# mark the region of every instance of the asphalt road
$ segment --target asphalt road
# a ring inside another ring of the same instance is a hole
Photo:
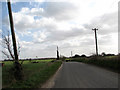
[[[78,62],[64,62],[62,67],[59,71],[57,76],[55,80],[55,84],[54,84],[53,88],[118,88],[118,74],[102,68],[95,66],[82,63]]]

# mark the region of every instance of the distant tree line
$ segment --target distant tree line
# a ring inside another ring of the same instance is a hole
[[[84,57],[88,57],[87,56],[83,54],[81,55],[75,54],[72,58]]]
[[[29,58],[25,59],[18,59],[22,61],[23,60],[42,60],[53,59],[57,59],[55,58]],[[4,61],[13,61],[13,59],[4,59]]]
[[[76,54],[71,58],[75,58],[84,57],[92,57],[96,56],[95,54],[89,55],[91,56],[86,56],[85,54],[79,55],[80,54]],[[97,56],[114,56],[116,55],[114,54],[109,54],[111,53],[107,54],[104,52],[102,52],[102,53]],[[118,54],[119,56],[120,54],[120,53]]]

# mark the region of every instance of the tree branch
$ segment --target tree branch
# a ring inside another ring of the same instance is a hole
[[[9,58],[9,55],[4,51],[2,51],[3,54],[8,58]]]

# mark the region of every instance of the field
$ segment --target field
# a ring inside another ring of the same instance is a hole
[[[0,73],[0,90],[2,87],[2,73]],[[0,72],[2,72],[2,68],[0,66]]]
[[[22,81],[16,81],[13,76],[13,73],[11,67],[13,67],[13,62],[9,61],[4,62],[5,64],[2,69],[2,87],[5,88],[40,88],[42,84],[46,82],[46,80],[47,80],[54,74],[61,64],[63,62],[59,61],[51,62],[53,60],[35,60],[35,62],[39,62],[37,63],[32,63],[33,61],[29,62],[31,61],[24,61],[22,65],[23,69],[24,76],[24,80]]]

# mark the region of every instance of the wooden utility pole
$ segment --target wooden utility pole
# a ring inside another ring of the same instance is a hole
[[[98,50],[97,39],[97,35],[96,31],[99,29],[95,28],[93,29],[92,29],[95,33],[95,37],[96,49],[96,54],[98,57]]]
[[[59,60],[59,54],[58,45],[57,48],[57,60]]]
[[[8,7],[9,17],[11,30],[12,38],[13,45],[14,53],[14,57],[15,63],[14,64],[15,66],[14,70],[15,68],[14,75],[15,79],[18,80],[22,80],[23,78],[22,67],[20,63],[19,62],[17,50],[16,39],[15,37],[14,26],[12,14],[12,12],[10,0],[7,0]]]
[[[72,57],[72,50],[71,52],[71,59]]]
[[[14,54],[15,58],[15,62],[18,62],[18,59],[17,48],[15,35],[14,28],[13,20],[11,7],[10,0],[8,0],[7,4],[8,2],[8,9],[10,22],[11,31],[13,44]]]

